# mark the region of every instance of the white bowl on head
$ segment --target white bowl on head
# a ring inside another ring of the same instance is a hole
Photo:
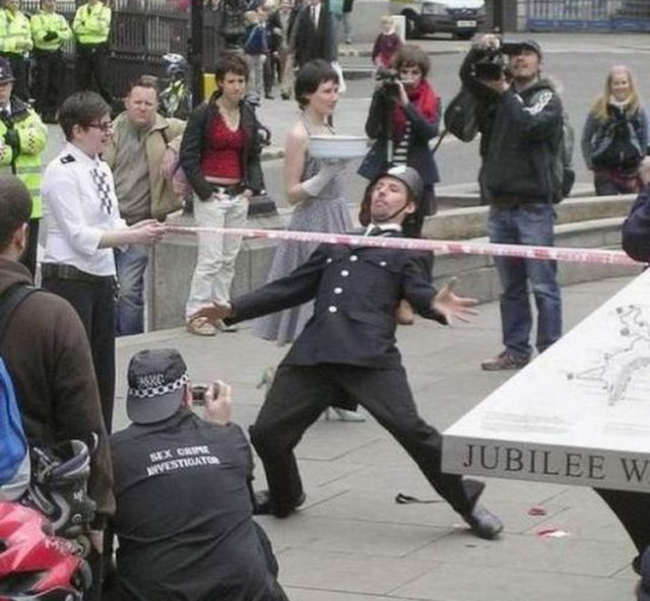
[[[335,136],[309,136],[309,151],[312,156],[316,158],[327,159],[350,159],[363,157],[367,154],[368,138],[357,136],[333,135]]]

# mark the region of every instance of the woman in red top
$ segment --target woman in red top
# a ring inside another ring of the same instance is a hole
[[[260,125],[251,106],[243,101],[248,79],[248,68],[244,58],[235,54],[225,54],[220,59],[215,69],[218,91],[191,114],[184,134],[179,155],[180,163],[196,195],[194,206],[195,219],[198,226],[245,228],[250,195],[261,192],[264,186],[260,162],[261,147]],[[197,262],[186,307],[187,327],[191,333],[208,336],[216,335],[216,328],[207,322],[189,321],[189,317],[203,306],[211,304],[214,299],[228,303],[236,258],[241,245],[241,237],[229,235],[200,234]]]

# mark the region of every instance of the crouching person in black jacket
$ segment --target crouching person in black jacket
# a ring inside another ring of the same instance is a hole
[[[230,421],[231,407],[231,387],[221,382],[209,385],[204,393],[204,415],[202,420],[192,410],[196,390],[190,386],[186,364],[176,349],[143,350],[132,357],[128,370],[127,412],[132,424],[112,437],[111,448],[114,460],[117,509],[113,526],[119,541],[117,556],[117,581],[109,597],[110,601],[156,601],[173,598],[182,601],[288,601],[276,579],[278,567],[265,532],[252,520],[252,452],[241,428]]]

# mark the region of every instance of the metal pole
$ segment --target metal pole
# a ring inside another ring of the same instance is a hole
[[[204,18],[203,5],[203,0],[191,0],[190,23],[190,37],[188,43],[188,51],[189,61],[191,68],[191,80],[192,102],[194,108],[203,101],[203,49],[204,45],[203,30],[203,22]]]

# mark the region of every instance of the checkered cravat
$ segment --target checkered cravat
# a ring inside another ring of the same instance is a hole
[[[112,201],[110,191],[110,186],[106,174],[99,167],[93,167],[91,174],[94,182],[96,186],[98,195],[103,209],[109,214],[110,214],[112,207]]]

